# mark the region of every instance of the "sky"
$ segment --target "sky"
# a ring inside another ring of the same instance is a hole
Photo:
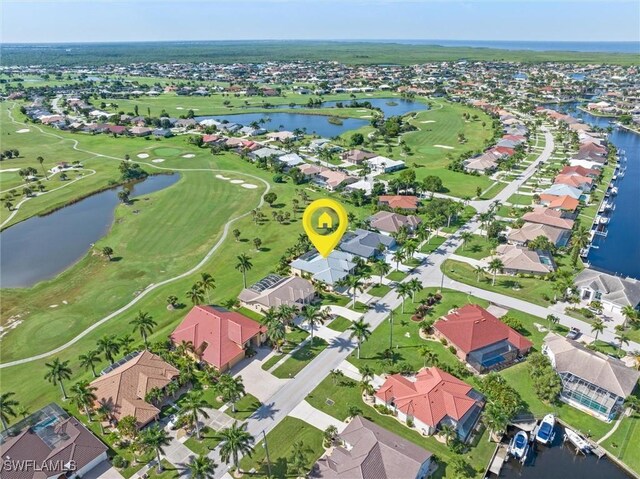
[[[634,0],[301,0],[134,0],[124,1],[102,0],[0,0],[1,20],[0,41],[10,43],[87,42],[185,40],[302,39],[400,39],[578,41],[640,41],[640,0]]]

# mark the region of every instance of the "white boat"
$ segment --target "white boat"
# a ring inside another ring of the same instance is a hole
[[[537,428],[535,432],[535,439],[540,443],[546,445],[550,445],[554,437],[555,416],[552,414],[547,414],[542,420],[540,424]]]
[[[618,189],[617,187],[613,187],[612,189],[611,187],[611,195],[617,195],[618,193]]]
[[[519,460],[523,460],[526,456],[526,453],[528,449],[528,437],[527,433],[523,431],[519,431],[511,440],[509,446],[509,454]]]
[[[578,450],[586,454],[591,452],[591,446],[585,439],[572,429],[565,428],[565,439],[570,441],[576,448]]]
[[[609,222],[609,218],[603,216],[599,218],[599,223],[602,224],[607,224]]]

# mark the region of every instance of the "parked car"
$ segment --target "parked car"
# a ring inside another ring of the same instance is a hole
[[[179,418],[178,414],[172,414],[169,419],[169,421],[167,425],[169,428],[170,429],[175,429]]]
[[[570,339],[575,340],[582,334],[580,330],[577,328],[571,328],[567,334],[566,333],[566,337]]]

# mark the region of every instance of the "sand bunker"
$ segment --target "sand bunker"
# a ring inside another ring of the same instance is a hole
[[[426,121],[422,121],[419,123],[426,124],[430,123],[434,123],[437,121],[433,120],[424,120]]]
[[[235,184],[240,184],[244,183],[244,180],[234,179],[236,180],[231,180],[230,183]]]
[[[26,128],[25,129],[21,129],[16,131],[16,133],[20,134],[30,132],[30,129]]]
[[[186,154],[181,156],[184,158],[194,158],[195,156],[195,154]]]
[[[371,115],[362,115],[364,116],[360,116],[360,118],[373,118],[373,116]]]
[[[0,173],[5,172],[15,172],[20,170],[20,168],[9,168],[11,169],[6,169],[0,170]]]
[[[143,153],[139,154],[137,154],[137,157],[143,159],[148,158],[149,156],[149,154]]]
[[[357,111],[357,112],[364,113],[368,112],[368,110],[366,109],[360,109],[358,110]]]
[[[176,107],[177,110],[184,110],[184,108],[182,107]]]
[[[229,180],[230,178],[225,177],[219,174],[218,175],[217,173],[216,178],[224,180]]]
[[[165,159],[155,159],[151,161],[154,163],[161,163],[165,161]]]
[[[450,149],[454,149],[454,147],[449,146],[445,145],[441,145],[435,144],[437,145],[432,145],[437,148]]]
[[[241,186],[244,188],[250,189],[254,189],[258,188],[258,186],[254,184],[244,183]]]

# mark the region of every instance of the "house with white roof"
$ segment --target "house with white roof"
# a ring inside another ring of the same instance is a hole
[[[291,271],[296,276],[310,275],[312,281],[327,284],[330,289],[334,289],[336,283],[343,279],[354,271],[356,265],[353,254],[337,250],[332,251],[327,258],[322,257],[316,250],[311,250],[290,263]]]
[[[405,162],[398,160],[394,160],[386,157],[380,156],[376,156],[364,161],[368,164],[372,171],[377,172],[387,173],[401,169],[405,168]]]

